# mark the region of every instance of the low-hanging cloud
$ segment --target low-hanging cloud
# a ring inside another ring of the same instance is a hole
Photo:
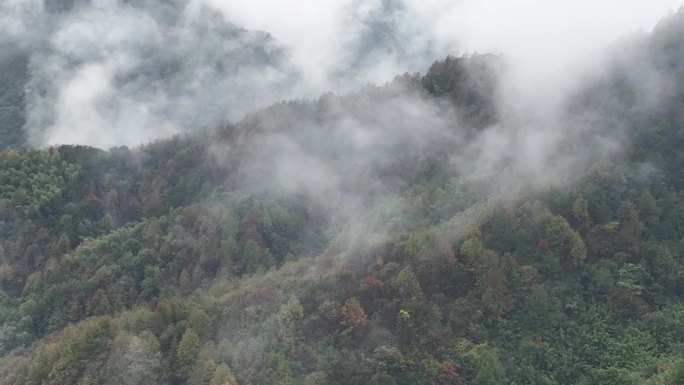
[[[397,83],[383,88],[367,88],[362,92],[342,97],[327,95],[313,102],[296,102],[284,103],[270,108],[241,122],[234,137],[215,146],[216,154],[222,157],[238,157],[239,169],[234,186],[242,192],[272,195],[302,194],[328,207],[337,219],[353,217],[389,195],[408,187],[412,181],[410,176],[401,173],[407,169],[406,161],[418,164],[427,160],[431,155],[457,143],[461,132],[455,128],[459,124],[454,111],[442,110],[437,101],[427,99],[415,90],[408,90],[404,84]]]
[[[287,63],[287,52],[266,33],[248,31],[228,23],[220,13],[206,6],[186,2],[93,0],[77,2],[56,10],[34,7],[6,5],[16,23],[5,27],[15,36],[14,41],[20,40],[21,30],[32,26],[29,21],[44,20],[43,32],[33,39],[28,65],[29,79],[26,90],[27,114],[26,128],[31,143],[38,145],[71,144],[88,144],[107,148],[114,145],[135,145],[186,131],[215,127],[226,121],[236,120],[254,108],[263,107],[287,96],[301,74]]]
[[[292,4],[273,0],[238,2],[214,0],[73,0],[53,3],[42,0],[4,0],[0,6],[0,43],[30,51],[26,130],[32,144],[80,143],[103,147],[139,144],[176,133],[214,127],[228,121],[238,120],[245,114],[283,99],[316,97],[326,91],[348,92],[368,83],[382,84],[400,73],[422,71],[434,60],[456,52],[501,52],[509,61],[508,101],[556,100],[580,72],[568,63],[591,64],[590,52],[629,32],[650,29],[658,19],[677,6],[679,1],[669,0],[654,3],[642,0],[600,2],[520,1],[372,0],[300,1]]]
[[[678,59],[678,53],[658,52],[677,31],[661,31],[668,22],[663,22],[653,35],[643,35],[617,43],[589,66],[571,73],[576,84],[557,82],[556,96],[546,98],[550,89],[511,81],[519,69],[499,56],[476,55],[460,59],[451,59],[434,66],[427,78],[408,77],[381,88],[367,88],[362,92],[341,97],[329,96],[314,102],[284,103],[249,117],[237,127],[238,136],[228,141],[228,147],[216,151],[239,153],[241,178],[230,182],[249,193],[281,195],[303,194],[327,209],[333,220],[365,233],[382,232],[382,224],[377,223],[377,202],[385,205],[384,220],[398,214],[405,189],[422,183],[419,175],[434,175],[440,167],[446,169],[446,175],[476,187],[478,199],[519,196],[518,192],[529,187],[570,186],[595,163],[612,161],[629,145],[634,116],[649,116],[673,92],[681,92],[681,87],[673,87],[673,69],[658,62],[672,54]],[[454,82],[455,96],[449,89],[433,90],[443,98],[434,98],[422,92],[434,80],[443,88]],[[476,98],[469,97],[468,85],[486,95]],[[480,112],[492,119],[479,120]],[[387,202],[397,203],[398,207],[388,207]]]

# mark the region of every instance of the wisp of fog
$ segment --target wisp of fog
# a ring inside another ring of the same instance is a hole
[[[307,0],[293,4],[269,0],[242,2],[211,0],[73,0],[56,3],[37,0],[10,0],[0,3],[0,33],[6,57],[13,49],[28,52],[29,82],[26,92],[28,118],[25,128],[33,145],[85,144],[103,147],[139,144],[174,134],[208,128],[239,119],[245,114],[284,99],[314,97],[328,91],[346,93],[368,83],[382,83],[403,72],[424,71],[431,62],[450,54],[479,51],[505,54],[517,94],[515,98],[544,100],[563,93],[558,87],[572,82],[577,73],[567,65],[588,59],[592,51],[629,32],[651,28],[657,19],[676,7],[677,1],[662,1],[655,4],[641,0],[603,2],[588,8],[586,2],[487,1],[341,0],[322,2]],[[553,73],[540,80],[541,72]]]

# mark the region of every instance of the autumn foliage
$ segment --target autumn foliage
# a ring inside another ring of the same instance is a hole
[[[346,300],[342,310],[342,314],[345,321],[349,326],[353,328],[357,328],[361,327],[365,324],[367,320],[365,312],[358,299],[353,297]]]

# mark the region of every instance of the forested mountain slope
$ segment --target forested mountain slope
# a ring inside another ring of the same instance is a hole
[[[133,149],[121,147],[105,151],[83,146],[5,150],[0,156],[0,384],[681,384],[684,380],[684,241],[684,193],[681,189],[684,61],[683,11],[661,21],[660,25],[573,95],[553,129],[559,140],[543,142],[539,160],[552,153],[556,161],[529,168],[535,158],[508,140],[542,129],[508,121],[498,99],[502,58],[488,54],[438,61],[423,75],[405,75],[382,87],[370,86],[353,94],[279,103],[212,132],[176,137]],[[645,72],[625,64],[638,60]]]

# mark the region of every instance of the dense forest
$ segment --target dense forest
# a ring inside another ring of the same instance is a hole
[[[527,175],[527,158],[508,147],[488,152],[482,144],[493,128],[527,133],[524,125],[509,127],[498,100],[505,59],[495,55],[471,55],[438,60],[423,74],[404,74],[387,84],[344,95],[328,94],[314,100],[284,101],[248,115],[236,123],[174,137],[133,148],[117,147],[107,150],[75,145],[31,149],[22,135],[26,62],[22,55],[0,62],[0,283],[0,384],[190,384],[194,385],[305,384],[478,384],[678,385],[684,383],[684,146],[684,11],[680,10],[610,61],[608,68],[576,89],[560,114],[562,138],[545,149],[555,160]]]

